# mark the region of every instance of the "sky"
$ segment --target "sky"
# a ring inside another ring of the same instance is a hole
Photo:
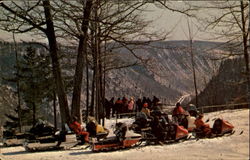
[[[188,40],[188,34],[187,19],[188,19],[186,15],[168,10],[164,8],[160,8],[160,7],[152,3],[153,4],[148,4],[147,8],[146,6],[147,12],[142,13],[144,14],[141,16],[147,20],[152,20],[152,24],[150,24],[151,27],[147,29],[152,32],[156,31],[160,31],[167,32],[171,31],[171,33],[166,40]],[[194,34],[195,32],[194,40],[208,40],[211,36],[207,34],[197,31],[198,30],[196,26],[198,25],[197,21],[193,18],[189,18],[190,23],[192,27]],[[47,40],[42,38],[34,37],[33,35],[23,34],[16,34],[16,39],[19,41],[32,41],[47,42]],[[12,34],[4,31],[0,30],[0,40],[11,41],[13,41],[13,37]],[[183,2],[182,2],[175,1],[171,2],[174,6],[178,8],[183,6]]]
[[[145,16],[149,19],[154,20],[152,25],[155,31],[156,30],[165,30],[166,32],[171,31],[172,31],[170,36],[167,40],[189,40],[188,29],[188,21],[193,35],[193,40],[214,41],[224,41],[219,39],[214,39],[214,35],[211,34],[207,32],[202,31],[198,28],[204,29],[204,24],[200,21],[195,18],[189,17],[186,15],[178,12],[174,12],[167,9],[163,7],[158,7],[160,6],[155,4],[151,4],[147,6],[149,10],[152,10],[152,12],[145,12]],[[169,1],[171,7],[172,4],[172,8],[176,9],[187,8],[185,3],[193,4],[199,6],[207,6],[208,1],[200,1],[198,0],[194,1],[190,0],[191,1]],[[190,13],[190,14],[195,13],[195,17],[196,16],[200,18],[204,18],[211,14],[216,15],[217,13],[214,9],[210,9],[206,10],[201,9],[200,11]]]

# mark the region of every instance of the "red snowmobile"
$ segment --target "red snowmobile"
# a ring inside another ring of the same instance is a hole
[[[113,137],[108,137],[98,141],[99,142],[93,142],[91,147],[93,152],[104,151],[116,150],[121,149],[129,148],[134,147],[140,145],[141,141],[141,136],[138,136],[126,137],[127,127],[128,126],[124,123],[118,123],[117,122],[115,132],[114,130],[115,136]]]
[[[235,130],[234,132],[234,126],[230,123],[227,121],[220,118],[216,118],[218,119],[215,119],[213,126],[211,129],[211,133],[210,134],[206,134],[200,129],[194,129],[194,134],[196,138],[212,138],[226,135],[230,135],[234,134]]]
[[[160,143],[160,144],[164,143],[168,143],[177,142],[181,140],[184,140],[188,138],[188,130],[183,127],[173,123],[168,123],[164,116],[160,116],[163,115],[159,112],[160,113],[154,113],[153,117],[152,119],[148,119],[143,116],[138,116],[134,123],[132,125],[131,129],[136,133],[138,133],[142,135],[142,141],[146,141],[146,145],[147,144],[155,143],[154,144]]]

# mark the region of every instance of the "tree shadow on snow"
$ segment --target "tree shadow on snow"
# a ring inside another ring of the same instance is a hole
[[[82,152],[75,152],[69,153],[69,154],[74,156],[88,154],[93,154],[95,152],[89,151],[84,151]]]
[[[16,151],[18,152],[14,152],[2,153],[2,155],[14,155],[25,154],[29,154],[29,152],[23,151]]]
[[[138,149],[139,148],[132,147],[130,148],[126,148],[118,149],[114,149],[102,151],[94,151],[94,152],[90,150],[81,152],[77,152],[69,153],[71,155],[77,155],[92,154],[105,153],[109,153],[122,151],[126,151],[134,149]]]

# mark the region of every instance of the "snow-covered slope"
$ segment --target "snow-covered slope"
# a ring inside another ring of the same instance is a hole
[[[137,66],[116,70],[110,71],[107,76],[107,96],[125,95],[138,97],[140,94],[147,97],[153,97],[153,95],[161,98],[165,98],[170,104],[175,103],[180,96],[188,93],[193,94],[194,90],[191,58],[189,50],[189,41],[161,41],[159,42],[153,42],[148,45],[132,45],[128,47],[133,50],[136,55],[145,59],[149,59],[149,63],[144,66]],[[214,49],[219,43],[200,41],[194,41],[193,45],[194,63],[196,72],[197,84],[198,90],[202,90],[206,84],[217,71],[220,62],[211,60],[221,56],[218,51],[219,50],[223,53],[222,49]],[[131,55],[129,50],[125,48],[120,48],[112,51],[117,52],[121,55],[121,59],[129,59],[125,61],[136,61],[134,56]]]
[[[191,66],[191,60],[189,50],[189,41],[158,41],[143,45],[129,45],[129,48],[133,49],[134,54],[145,59],[150,59],[148,63],[143,66],[132,66],[127,68],[114,70],[109,70],[106,75],[106,92],[105,94],[107,98],[115,97],[116,98],[126,96],[142,97],[143,96],[150,97],[157,96],[166,103],[170,104],[174,104],[181,95],[188,94],[193,94],[194,90],[193,83],[193,78]],[[196,71],[198,91],[204,88],[206,84],[218,68],[218,61],[212,61],[211,58],[217,57],[217,50],[222,51],[224,50],[215,47],[221,43],[214,42],[198,41],[194,41],[193,46],[194,59]],[[13,75],[15,60],[13,43],[0,42],[0,76],[7,77]],[[61,63],[63,76],[67,77],[68,85],[70,91],[70,86],[74,72],[76,61],[75,62],[76,47],[70,47],[66,46],[61,48],[61,52],[65,54],[65,58],[61,58]],[[115,56],[108,57],[107,59],[114,59],[115,63],[126,63],[130,64],[139,60],[130,54],[129,50],[121,46],[121,48],[111,49]],[[82,106],[85,106],[85,102],[86,78],[84,78],[83,85]],[[17,45],[20,49],[19,53],[24,53],[26,47],[31,44],[25,43],[21,43]],[[41,46],[32,44],[32,46],[37,49],[38,53],[45,52]],[[0,84],[6,83],[0,79]],[[92,72],[90,72],[90,77],[92,77]],[[70,92],[69,97],[71,97]]]
[[[84,150],[80,147],[65,151],[53,151],[47,152],[29,153],[25,152],[23,147],[19,147],[3,148],[0,149],[0,160],[17,160],[15,159],[23,160],[52,160],[56,159],[79,160],[87,159],[90,160],[164,160],[168,159],[171,160],[175,159],[188,160],[200,160],[209,159],[213,160],[215,159],[219,160],[223,159],[228,160],[245,160],[249,159],[249,109],[242,109],[240,110],[228,110],[217,112],[205,114],[205,119],[210,118],[210,123],[213,124],[212,119],[216,117],[221,117],[230,122],[234,125],[236,131],[234,135],[210,139],[190,140],[185,142],[162,146],[158,145],[135,148],[126,150],[122,150],[109,152],[93,153],[88,149]],[[107,123],[110,127],[116,120],[112,120],[112,121]],[[128,123],[132,121],[129,119],[125,119],[125,120]],[[240,134],[241,131],[245,131],[241,135]]]

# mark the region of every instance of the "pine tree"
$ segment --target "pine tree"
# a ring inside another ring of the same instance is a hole
[[[48,101],[52,99],[50,98],[53,93],[54,86],[54,82],[52,77],[50,64],[49,57],[44,54],[40,53],[41,54],[37,53],[35,49],[31,47],[27,47],[26,52],[20,61],[20,72],[18,76],[20,83],[21,94],[24,101],[28,109],[32,110],[32,124],[34,125],[37,119],[41,117],[43,115],[38,115],[40,107],[44,102],[44,101]]]

